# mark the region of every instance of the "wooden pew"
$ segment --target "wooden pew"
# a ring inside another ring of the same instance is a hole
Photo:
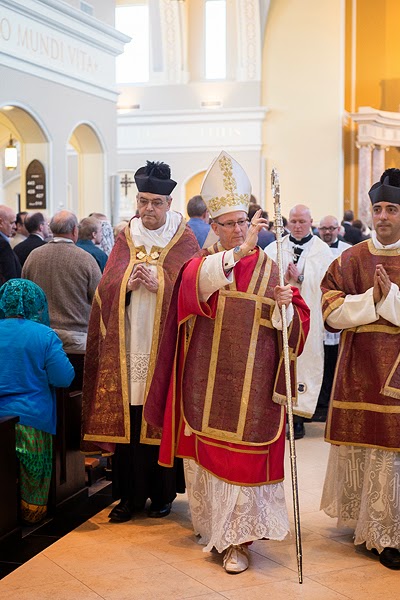
[[[15,540],[21,539],[21,528],[18,521],[19,511],[18,480],[18,466],[15,448],[15,426],[19,419],[18,417],[2,417],[0,420],[0,546],[6,543],[8,544]]]

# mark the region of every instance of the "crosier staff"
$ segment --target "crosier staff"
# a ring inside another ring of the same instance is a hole
[[[291,473],[295,528],[296,550],[299,583],[303,583],[302,564],[302,553],[300,520],[296,454],[294,436],[292,395],[291,388],[290,363],[287,324],[286,305],[281,306],[284,364],[286,391],[287,419],[288,417]],[[274,200],[275,226],[277,242],[277,261],[279,272],[279,286],[285,286],[282,252],[282,242],[283,224],[280,201],[280,191],[279,176],[277,170],[273,169],[271,175],[271,187]]]

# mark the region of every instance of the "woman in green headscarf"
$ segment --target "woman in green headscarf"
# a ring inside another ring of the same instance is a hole
[[[68,387],[74,376],[74,370],[63,349],[62,344],[56,333],[49,326],[49,317],[46,297],[42,289],[33,282],[22,279],[10,279],[0,289],[0,417],[9,416],[19,416],[19,422],[16,426],[16,448],[20,470],[21,517],[25,523],[36,523],[45,518],[52,470],[52,436],[56,430],[56,404],[54,387]]]

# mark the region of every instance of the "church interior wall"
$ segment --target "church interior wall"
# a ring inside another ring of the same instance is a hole
[[[68,163],[67,149],[71,134],[81,122],[86,122],[99,132],[104,146],[104,152],[107,156],[107,169],[104,193],[99,196],[99,203],[96,209],[101,212],[109,208],[108,203],[109,177],[116,171],[116,114],[114,102],[35,77],[0,65],[0,78],[7,83],[7,97],[3,100],[10,105],[17,104],[33,115],[38,115],[46,130],[50,132],[49,147],[49,161],[45,163],[48,176],[48,211],[53,212],[62,208],[76,208],[68,206],[67,192],[68,176]],[[84,199],[78,209],[80,218],[95,210],[92,204],[89,208]],[[99,178],[99,173],[87,171],[87,177],[94,179]]]
[[[345,93],[345,109],[347,113],[356,113],[360,107],[371,107],[378,110],[398,112],[400,108],[400,63],[398,59],[400,51],[400,39],[398,33],[398,25],[400,18],[400,3],[396,0],[383,0],[377,4],[374,0],[346,0],[346,46]],[[357,125],[349,118],[344,125],[344,207],[358,211],[358,167],[359,155],[357,147]],[[388,147],[385,156],[385,168],[400,167],[400,155],[397,149]]]
[[[281,197],[284,214],[295,204],[302,203],[310,207],[315,221],[327,214],[335,214],[341,218],[343,209],[343,167],[342,140],[343,92],[344,7],[342,1],[318,0],[271,0],[263,52],[263,105],[268,107],[265,126],[264,153],[268,174],[273,166],[279,170],[281,181]],[[272,209],[271,192],[267,186],[267,208]]]

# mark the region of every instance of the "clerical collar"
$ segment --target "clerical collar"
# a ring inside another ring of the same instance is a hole
[[[338,248],[339,240],[337,237],[336,241],[331,244],[330,243],[330,248]]]
[[[305,244],[311,240],[313,236],[313,235],[311,232],[309,235],[304,237],[300,240],[295,239],[290,233],[289,238],[289,240],[293,243],[299,246],[301,246]]]

